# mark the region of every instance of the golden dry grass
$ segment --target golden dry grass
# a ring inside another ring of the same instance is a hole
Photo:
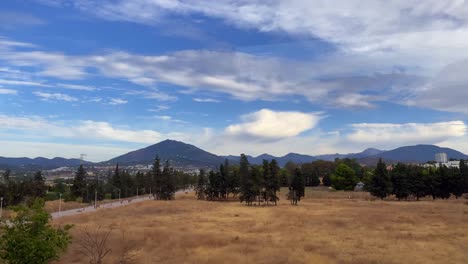
[[[217,202],[197,201],[192,194],[182,195],[175,201],[149,201],[126,207],[101,210],[96,213],[92,213],[68,217],[56,220],[56,224],[75,223],[73,231],[74,241],[79,241],[81,234],[79,230],[85,227],[96,229],[99,225],[106,229],[114,229],[110,238],[111,251],[104,263],[116,263],[117,258],[123,247],[120,230],[125,230],[128,242],[134,247],[133,253],[137,255],[136,263],[416,263],[468,263],[468,206],[465,200],[406,202],[384,201],[371,201],[363,199],[348,199],[349,193],[320,193],[308,192],[307,199],[302,200],[298,206],[292,206],[283,198],[277,207],[247,207],[236,202]],[[78,244],[74,242],[68,251],[58,263],[86,263],[86,259],[77,252]],[[284,197],[284,190],[280,196]]]

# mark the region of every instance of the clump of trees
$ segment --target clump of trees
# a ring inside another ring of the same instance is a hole
[[[304,187],[305,181],[301,174],[300,181],[294,181],[296,174],[293,174],[294,177],[290,177],[291,174],[286,170],[280,168],[276,160],[264,160],[260,166],[250,164],[246,155],[241,154],[239,166],[230,166],[227,160],[219,166],[219,171],[210,171],[207,175],[204,170],[200,170],[197,185],[195,189],[198,199],[204,199],[214,201],[224,201],[238,196],[241,203],[245,202],[248,206],[255,204],[276,205],[279,200],[278,192],[282,186],[289,186],[295,190],[302,198],[304,191]]]
[[[34,263],[43,264],[59,258],[60,253],[64,252],[70,243],[71,238],[69,231],[72,226],[67,225],[62,228],[54,228],[48,223],[50,216],[44,209],[44,200],[40,199],[36,199],[28,206],[23,205],[11,208],[15,211],[16,215],[9,223],[4,222],[0,224],[0,231],[1,235],[0,242],[0,260],[6,261],[6,263],[19,264]]]
[[[122,170],[117,163],[113,172],[110,172],[106,180],[100,180],[96,177],[91,179],[87,177],[87,173],[82,164],[77,171],[71,187],[71,195],[76,198],[84,202],[91,202],[95,197],[97,193],[97,200],[101,200],[105,198],[107,193],[113,199],[130,197],[138,195],[148,194],[153,196],[157,200],[170,200],[174,199],[175,190],[184,189],[194,184],[194,179],[193,175],[178,171],[171,167],[169,161],[164,162],[166,163],[162,167],[160,157],[156,157],[151,171],[145,173],[138,171],[135,175],[131,175],[127,170]]]
[[[426,168],[419,166],[407,165],[400,163],[395,166],[391,171],[387,171],[385,163],[380,159],[377,167],[372,175],[366,184],[366,189],[373,195],[382,199],[390,195],[394,195],[399,200],[415,199],[418,200],[423,197],[430,196],[434,199],[449,199],[452,195],[458,198],[464,193],[468,191],[468,169],[464,160],[461,160],[459,168],[448,168],[442,165],[437,168]]]
[[[224,164],[219,165],[219,170],[217,171],[210,170],[207,174],[202,168],[198,176],[198,181],[195,189],[198,199],[204,199],[212,201],[224,201],[237,196],[239,192],[239,186],[240,182],[239,173],[239,168],[235,166],[231,166],[226,158]]]
[[[41,171],[37,171],[32,178],[12,179],[10,176],[11,170],[6,170],[2,175],[2,180],[0,183],[0,197],[4,197],[3,204],[5,206],[12,206],[17,205],[23,202],[26,202],[34,200],[34,198],[45,198],[47,190],[47,186],[45,184],[45,180],[43,176]]]

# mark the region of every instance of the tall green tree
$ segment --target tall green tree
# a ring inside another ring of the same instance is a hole
[[[392,191],[395,196],[400,200],[403,199],[407,199],[410,194],[411,194],[410,186],[409,175],[408,169],[406,165],[399,162],[391,172],[390,174],[392,185],[393,191]]]
[[[464,189],[464,193],[468,193],[468,166],[466,165],[466,161],[462,159],[460,162],[459,166],[460,172],[462,178]]]
[[[206,180],[206,174],[204,169],[200,169],[198,177],[198,180],[197,185],[195,189],[197,197],[199,200],[205,199],[206,185],[207,185]]]
[[[71,237],[69,233],[70,225],[68,225],[63,228],[54,228],[48,223],[50,216],[44,209],[44,201],[41,199],[36,199],[30,208],[23,206],[13,208],[17,214],[9,224],[4,223],[0,223],[1,234],[0,243],[0,259],[12,264],[46,264],[53,260],[57,260],[62,252],[64,252],[70,243]]]
[[[293,205],[297,205],[298,200],[299,202],[302,196],[303,198],[305,194],[305,180],[303,175],[300,169],[296,168],[293,175],[290,186],[290,200],[291,198]]]
[[[33,197],[43,197],[45,196],[47,191],[47,187],[45,184],[45,180],[43,176],[41,171],[37,171],[34,175],[33,179],[31,183],[31,191],[30,195]]]
[[[269,174],[267,180],[268,184],[267,185],[267,192],[268,200],[275,203],[276,206],[279,199],[278,195],[277,197],[277,192],[280,191],[280,168],[276,160],[274,158],[269,164],[268,168],[269,170]]]
[[[3,172],[2,177],[2,181],[5,185],[6,184],[9,182],[10,178],[11,171],[12,170],[8,169],[7,170]]]
[[[159,156],[156,156],[156,157],[153,164],[152,171],[152,181],[153,179],[152,186],[152,192],[154,195],[154,199],[161,199],[162,189],[162,180],[163,182],[162,176],[161,165]]]
[[[354,190],[355,187],[358,182],[358,179],[356,175],[354,170],[347,165],[343,163],[340,163],[336,168],[334,173],[331,178],[332,183],[332,187],[337,190]]]
[[[161,184],[159,196],[161,200],[172,200],[175,198],[175,194],[176,188],[174,180],[174,173],[175,175],[173,168],[170,167],[170,164],[168,160],[166,160],[165,164],[162,171],[161,178]]]
[[[71,187],[71,191],[73,196],[77,197],[81,197],[83,202],[88,202],[87,191],[87,182],[86,177],[87,173],[84,168],[83,165],[80,165],[75,175],[75,177],[73,181],[73,185]]]
[[[379,159],[378,163],[370,182],[370,186],[367,188],[372,195],[378,197],[382,199],[388,196],[392,191],[391,181],[386,168],[386,164],[381,160],[383,159]]]
[[[241,153],[240,162],[239,172],[240,180],[240,194],[239,198],[241,202],[246,202],[247,205],[252,205],[256,198],[255,186],[255,182],[252,178],[250,174],[249,168],[250,164],[249,163],[246,155],[242,154]]]
[[[331,186],[332,184],[331,176],[327,174],[328,175],[324,175],[322,179],[322,182],[324,186]]]

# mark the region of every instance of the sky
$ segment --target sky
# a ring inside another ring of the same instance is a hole
[[[261,154],[285,155],[290,152],[306,154],[355,153],[371,147],[387,150],[407,145],[434,144],[468,153],[468,1],[414,0],[375,1],[371,0],[262,0],[98,0],[20,0],[0,2],[0,157],[55,157],[78,158],[83,152],[90,161],[102,161],[168,139],[186,142],[218,155]]]

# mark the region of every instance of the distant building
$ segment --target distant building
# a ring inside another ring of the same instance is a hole
[[[356,192],[360,192],[364,191],[364,186],[366,185],[362,182],[358,182],[355,187],[354,190]]]
[[[435,154],[435,161],[438,163],[446,163],[448,162],[448,158],[446,153],[439,153]]]

